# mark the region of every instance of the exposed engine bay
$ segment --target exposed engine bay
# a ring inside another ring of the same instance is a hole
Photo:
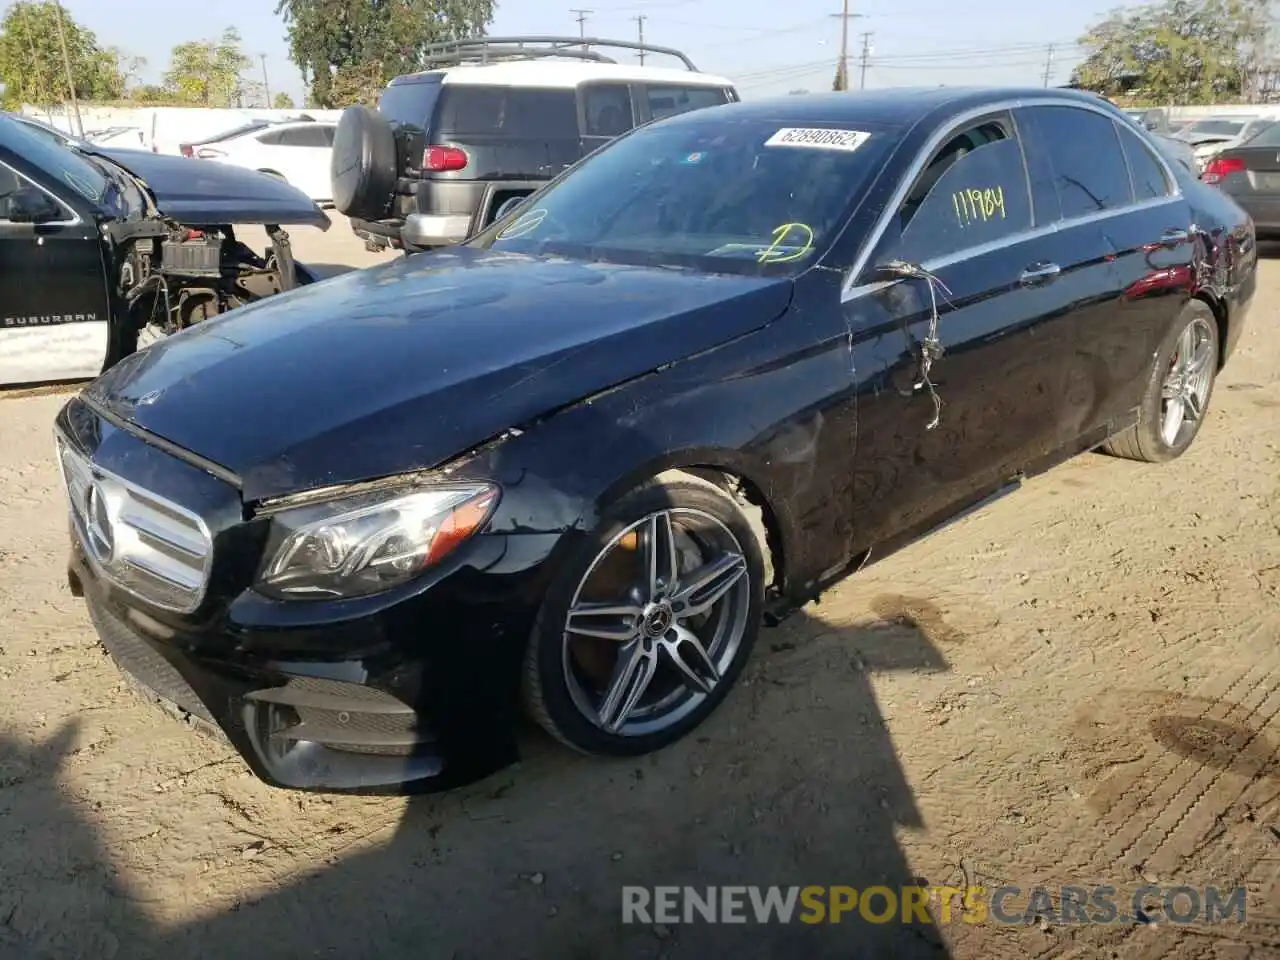
[[[126,336],[135,337],[138,349],[209,318],[307,282],[308,278],[295,264],[287,232],[277,225],[266,225],[270,246],[261,256],[236,237],[233,226],[191,228],[164,218],[114,223],[106,229],[117,245],[115,261],[119,266],[115,293],[119,300],[119,316],[126,321]]]

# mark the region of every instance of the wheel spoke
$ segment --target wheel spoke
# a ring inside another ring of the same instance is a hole
[[[1207,369],[1210,359],[1211,352],[1210,347],[1210,340],[1206,337],[1197,343],[1192,354],[1190,354],[1186,364],[1186,375],[1188,379]]]
[[[657,659],[652,649],[646,650],[643,642],[638,639],[629,642],[622,647],[610,681],[598,711],[599,724],[609,732],[615,732],[622,727],[644,694],[656,671]]]
[[[1203,412],[1200,398],[1194,390],[1188,390],[1183,397],[1184,417],[1187,421],[1195,422],[1200,420]]]
[[[648,517],[644,539],[644,555],[647,580],[647,599],[654,602],[670,592],[677,580],[679,571],[675,537],[671,522],[670,514],[664,511]]]
[[[1163,438],[1166,443],[1173,444],[1176,440],[1179,431],[1184,418],[1184,402],[1181,397],[1167,401],[1162,429]]]
[[[634,605],[598,603],[582,603],[570,610],[566,623],[566,630],[581,635],[620,642],[626,641],[636,636],[643,614],[642,609]]]
[[[682,580],[679,590],[673,600],[673,609],[680,620],[707,612],[747,573],[747,565],[744,557],[736,553],[726,553],[717,559],[695,570]]]
[[[673,629],[675,640],[664,640],[662,648],[669,662],[677,670],[686,686],[696,692],[710,693],[721,677],[719,673],[699,638],[690,630],[678,626]]]
[[[1190,324],[1185,328],[1180,337],[1177,350],[1177,365],[1180,372],[1185,376],[1193,358],[1195,347],[1195,324]]]

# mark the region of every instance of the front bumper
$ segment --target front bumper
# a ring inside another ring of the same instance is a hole
[[[481,778],[519,759],[515,739],[519,658],[496,656],[484,665],[428,655],[398,654],[380,642],[360,644],[383,649],[364,657],[351,652],[353,639],[384,637],[390,624],[380,618],[333,628],[334,654],[327,658],[294,659],[283,648],[277,657],[266,651],[275,645],[288,649],[301,636],[225,633],[216,639],[178,632],[132,604],[98,574],[73,533],[69,574],[73,591],[83,596],[100,642],[120,668],[159,699],[220,732],[261,780],[282,788],[343,792],[408,793],[449,789]],[[306,629],[305,646],[323,645],[321,633]],[[449,638],[465,647],[466,635]]]
[[[521,662],[537,604],[543,537],[481,536],[458,549],[440,568],[397,591],[353,601],[275,602],[248,589],[261,552],[261,521],[247,520],[234,486],[88,413],[81,401],[73,398],[58,419],[59,430],[102,473],[146,478],[148,490],[205,518],[214,544],[208,590],[196,609],[162,608],[106,570],[85,545],[85,528],[72,517],[68,574],[73,592],[84,597],[100,641],[122,669],[159,698],[220,731],[260,778],[275,786],[306,790],[400,793],[446,789],[479,779],[516,760]]]

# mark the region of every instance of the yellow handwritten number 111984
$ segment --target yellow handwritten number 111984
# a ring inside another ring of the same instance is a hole
[[[954,192],[952,197],[957,219],[962,228],[978,222],[984,222],[995,219],[1005,219],[1006,213],[1002,186],[984,189],[970,188]]]

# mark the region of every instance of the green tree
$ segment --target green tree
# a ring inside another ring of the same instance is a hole
[[[290,55],[308,83],[310,106],[333,109],[358,100],[366,100],[394,76],[421,68],[423,48],[429,43],[483,34],[493,17],[496,0],[277,0],[276,13],[282,16],[289,32]]]
[[[272,105],[274,109],[280,110],[295,109],[295,104],[293,99],[288,93],[280,92],[275,94]]]
[[[1267,28],[1267,6],[1265,0],[1163,0],[1143,7],[1117,10],[1092,27],[1079,41],[1088,56],[1073,72],[1072,83],[1108,96],[1127,94],[1147,102],[1201,104],[1238,100],[1247,94],[1252,76],[1264,57]]]
[[[59,6],[52,0],[22,0],[9,7],[0,23],[0,81],[5,85],[4,105],[12,110],[24,103],[46,106],[61,103],[70,98],[58,30]],[[119,98],[124,93],[125,81],[120,69],[120,56],[116,51],[100,49],[95,35],[61,10],[62,24],[76,97],[87,100],[106,100]]]
[[[240,74],[251,66],[252,61],[242,50],[240,33],[233,27],[228,27],[217,40],[190,41],[177,46],[172,50],[170,67],[163,77],[163,85],[176,102],[212,107],[233,107],[241,105],[247,90]]]

